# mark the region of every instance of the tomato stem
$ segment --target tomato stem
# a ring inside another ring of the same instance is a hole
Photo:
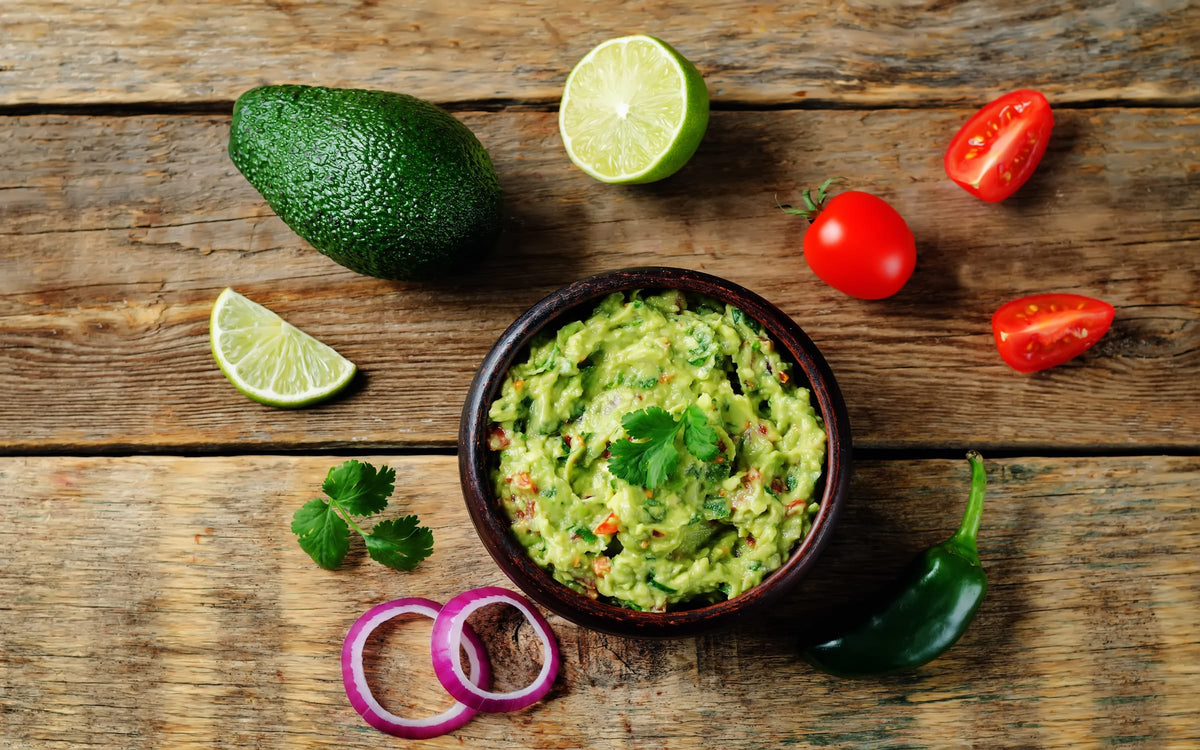
[[[814,203],[810,195],[810,191],[806,189],[802,193],[802,198],[809,213],[808,217],[811,219],[819,210],[818,205]],[[818,197],[820,203],[820,194]]]
[[[811,220],[813,217],[808,209],[800,209],[788,204],[783,204],[779,203],[777,195],[776,197],[777,206],[786,213],[802,216]]]
[[[827,179],[818,186],[815,201],[811,194],[811,190],[806,189],[800,194],[805,205],[803,209],[786,204],[780,204],[776,198],[777,206],[786,213],[803,216],[811,222],[816,218],[828,196],[828,188],[835,182],[846,178],[840,177],[832,177]]]

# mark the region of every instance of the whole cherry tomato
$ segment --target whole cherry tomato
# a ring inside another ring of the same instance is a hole
[[[987,104],[968,120],[952,139],[944,157],[946,174],[970,193],[990,202],[1000,201],[1008,197],[1029,179],[1045,152],[1053,125],[1053,116],[1047,100],[1041,93],[1031,90],[1017,90],[1004,95]]]
[[[1077,356],[1095,344],[1110,328],[1115,312],[1113,306],[1103,301],[1080,295],[1059,293],[1034,295],[1006,303],[995,312],[992,319],[993,334],[1001,357],[1013,368],[1022,372],[1033,372],[1061,364]]]
[[[877,196],[861,191],[846,191],[826,200],[826,192],[834,177],[819,186],[815,202],[807,190],[802,193],[806,209],[781,206],[787,212],[805,216],[812,221],[802,241],[804,257],[815,274],[831,286],[851,296],[866,299],[880,299],[893,295],[905,285],[914,270],[916,259],[915,240],[905,221],[893,207]]]

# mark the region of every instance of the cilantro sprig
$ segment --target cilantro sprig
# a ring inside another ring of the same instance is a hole
[[[385,465],[378,470],[369,463],[350,460],[330,469],[322,485],[326,498],[316,498],[306,503],[294,513],[290,529],[298,536],[299,545],[320,567],[332,570],[339,566],[349,551],[350,527],[363,537],[369,557],[388,567],[398,570],[411,570],[432,553],[433,537],[430,528],[419,526],[419,517],[412,515],[378,522],[367,532],[355,522],[354,517],[370,517],[384,510],[394,489],[395,471]]]
[[[687,450],[702,461],[710,461],[718,455],[717,434],[708,424],[704,412],[694,404],[687,407],[678,421],[667,411],[659,407],[651,407],[623,415],[622,425],[629,437],[610,444],[609,472],[632,484],[652,489],[662,484],[677,468],[680,459],[675,437],[682,431]]]

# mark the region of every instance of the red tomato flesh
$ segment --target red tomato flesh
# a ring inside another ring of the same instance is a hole
[[[997,349],[1005,362],[1020,372],[1034,372],[1061,364],[1077,356],[1095,344],[1110,328],[1115,311],[1111,305],[1103,301],[1076,294],[1041,294],[1018,299],[1004,304],[993,314],[992,327]]]
[[[859,191],[847,191],[838,194],[826,202],[805,233],[803,240],[804,257],[816,275],[831,286],[851,296],[866,299],[880,299],[893,295],[905,285],[914,270],[916,259],[915,241],[911,231],[902,217],[890,204],[875,195]]]
[[[619,518],[615,512],[609,514],[595,529],[595,534],[613,534],[619,532]]]
[[[1004,95],[986,105],[970,118],[953,138],[945,154],[944,163],[947,175],[970,193],[986,201],[997,202],[1007,198],[1030,178],[1045,152],[1053,125],[1053,116],[1048,102],[1041,93],[1031,90],[1018,90]]]

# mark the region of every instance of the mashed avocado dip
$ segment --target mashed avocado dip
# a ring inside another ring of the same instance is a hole
[[[603,300],[588,319],[571,323],[533,342],[528,359],[512,367],[490,412],[489,447],[499,455],[491,477],[517,537],[535,562],[572,589],[629,608],[658,611],[738,596],[785,562],[793,545],[807,533],[818,508],[812,497],[824,463],[826,434],[806,389],[790,382],[789,369],[759,325],[737,308],[706,298],[669,291],[661,293],[614,293]],[[664,481],[652,488],[628,482],[610,470],[611,444],[630,439],[621,421],[628,414],[656,406],[682,421],[694,404],[716,436],[717,454],[705,462],[690,452],[682,430],[671,438],[678,461]]]

